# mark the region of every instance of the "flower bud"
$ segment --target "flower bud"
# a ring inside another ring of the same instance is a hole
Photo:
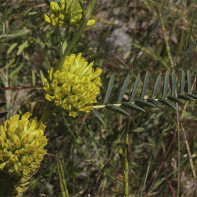
[[[59,4],[55,2],[51,1],[50,3],[50,7],[51,13],[50,17],[45,14],[43,16],[44,20],[49,23],[50,23],[54,26],[61,27],[66,27],[70,26],[75,27],[79,26],[82,21],[83,17],[85,11],[83,5],[83,0],[60,0],[60,2]],[[93,25],[95,24],[95,20],[91,19],[93,20],[89,20],[87,23],[88,26]]]
[[[60,7],[59,7],[58,3],[51,1],[50,3],[50,7],[51,11],[52,11],[56,13],[56,12],[60,11]]]

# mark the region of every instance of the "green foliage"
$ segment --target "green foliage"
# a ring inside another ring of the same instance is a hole
[[[90,114],[82,114],[76,119],[68,117],[62,109],[50,105],[50,113],[47,122],[48,153],[43,161],[39,171],[32,179],[28,190],[23,196],[60,196],[67,188],[70,196],[109,196],[114,197],[123,196],[124,178],[124,141],[123,137],[128,128],[130,143],[128,149],[130,195],[138,197],[151,196],[159,197],[172,196],[172,187],[177,195],[178,165],[179,161],[178,157],[180,153],[180,170],[181,174],[180,191],[180,196],[185,197],[195,196],[194,181],[182,132],[180,132],[180,150],[178,150],[178,142],[176,138],[152,189],[147,196],[147,192],[163,160],[174,134],[177,130],[177,115],[174,109],[176,102],[184,105],[178,105],[181,121],[185,129],[195,166],[197,162],[195,153],[197,149],[196,140],[196,122],[197,118],[196,101],[191,101],[196,99],[197,86],[193,88],[193,80],[196,67],[196,1],[121,1],[115,0],[97,1],[92,17],[96,19],[96,25],[86,29],[79,40],[80,34],[76,29],[72,29],[72,33],[67,37],[68,42],[63,42],[68,33],[63,29],[52,28],[42,20],[42,13],[49,13],[49,6],[42,1],[37,0],[31,1],[2,1],[0,8],[0,72],[1,104],[4,100],[7,104],[1,107],[2,112],[7,111],[9,116],[30,111],[39,119],[42,115],[46,101],[42,89],[42,76],[47,76],[47,70],[56,65],[64,51],[69,54],[82,52],[89,62],[94,61],[96,67],[101,66],[103,70],[102,79],[103,86],[101,93],[98,97],[98,102],[91,114],[97,117],[98,123]],[[162,35],[160,21],[158,15],[158,9],[160,9],[173,61],[175,66],[173,71],[170,65]],[[58,162],[62,167],[63,171],[57,171],[55,155],[57,151],[61,156]],[[62,44],[66,46],[75,37],[73,46],[69,45],[69,48],[62,50]],[[150,72],[148,84],[144,84],[146,71]],[[117,111],[122,109],[130,115],[118,115]],[[141,99],[142,91],[147,86],[145,97]],[[66,187],[60,187],[66,179]],[[116,107],[116,111],[110,109],[111,105]],[[164,74],[167,70],[169,74],[169,78]],[[12,89],[16,86],[22,89]],[[59,176],[62,180],[59,185]],[[0,121],[6,120],[4,116]],[[6,91],[4,87],[10,87]],[[166,97],[162,97],[166,91]],[[164,175],[169,179],[168,183]]]
[[[176,84],[176,76],[174,70],[173,70],[171,78],[172,80],[170,91],[169,90],[170,85],[169,80],[169,73],[167,70],[164,77],[163,88],[162,92],[158,93],[158,90],[161,85],[162,73],[158,75],[151,97],[146,94],[148,88],[149,82],[149,71],[146,72],[143,84],[140,98],[136,98],[137,91],[139,91],[140,75],[139,73],[136,79],[133,88],[129,102],[121,102],[125,94],[126,90],[128,86],[130,77],[128,75],[125,80],[119,94],[117,104],[107,104],[110,98],[111,93],[114,85],[114,76],[112,75],[109,82],[103,105],[99,106],[95,106],[95,108],[106,108],[115,112],[120,113],[125,115],[129,115],[125,110],[120,107],[129,108],[145,112],[144,107],[162,107],[161,103],[162,104],[176,111],[176,107],[174,103],[184,104],[184,101],[191,100],[191,101],[197,99],[197,92],[191,90],[191,75],[190,70],[187,70],[187,78],[185,72],[181,69],[180,86],[180,91],[181,92],[177,93]],[[94,111],[92,114],[97,120],[103,124],[102,116]],[[185,87],[187,83],[187,88]]]

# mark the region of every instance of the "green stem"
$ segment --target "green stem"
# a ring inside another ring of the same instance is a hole
[[[76,44],[76,43],[80,37],[83,31],[86,26],[89,19],[94,8],[94,7],[96,0],[91,0],[86,16],[83,17],[82,23],[81,23],[79,28],[77,32],[75,33],[74,37],[71,42],[68,46],[61,58],[58,65],[55,68],[55,70],[60,69],[63,64],[65,59]]]
[[[94,108],[92,109],[99,109],[104,108],[107,106],[105,105],[96,105],[92,107]],[[113,103],[115,104],[111,104],[118,107],[122,106],[122,104],[118,103]],[[160,100],[158,99],[156,99],[152,98],[156,101]],[[135,104],[135,102],[130,102],[131,104]],[[143,101],[148,101],[145,99],[143,99]],[[166,98],[168,97],[164,98],[164,99],[168,99]]]
[[[163,35],[166,47],[167,54],[171,65],[172,69],[174,68],[174,64],[172,58],[169,45],[167,37],[165,33],[165,29],[163,21],[160,10],[159,8],[159,16],[161,24],[162,30]]]
[[[127,129],[125,137],[125,163],[124,178],[124,197],[128,197],[129,193],[129,190],[128,177],[129,170],[127,169],[129,168],[128,161],[128,152],[129,136],[128,129]]]
[[[45,108],[41,118],[40,117],[39,125],[42,121],[42,123],[45,123],[47,118],[49,114],[50,104],[51,103],[47,101],[47,105],[46,103]]]
[[[193,161],[192,156],[189,145],[187,138],[187,136],[184,128],[182,122],[180,122],[181,127],[183,132],[184,139],[186,146],[189,157],[189,159],[193,175],[195,182],[196,183],[197,178],[195,168]]]
[[[79,27],[78,32],[76,32],[73,39],[64,52],[64,53],[61,58],[59,62],[54,68],[54,70],[60,69],[63,64],[65,59],[72,49],[76,44],[76,43],[80,37],[83,31],[86,26],[89,19],[94,8],[94,7],[96,0],[91,0],[90,4],[89,5],[87,13],[85,17],[84,16],[82,22]],[[49,111],[50,103],[48,102],[45,107],[43,114],[39,122],[40,124],[41,120],[43,122],[45,122],[49,114]],[[69,29],[68,28],[66,33],[69,33]],[[68,36],[67,34],[66,36]]]
[[[179,122],[183,132],[184,139],[186,146],[189,157],[190,164],[192,171],[195,183],[197,182],[197,177],[195,167],[193,161],[191,152],[187,138],[187,136],[185,130],[183,126],[182,120],[184,116],[186,110],[187,104],[188,106],[188,101],[187,101],[184,106],[183,109],[183,110],[179,118]],[[193,83],[190,91],[192,92],[196,83],[196,78]],[[196,195],[197,193],[197,188],[195,188],[196,190]]]
[[[105,105],[97,105],[92,107],[94,108],[92,109],[98,109],[105,108],[107,106]],[[118,107],[120,107],[122,105],[120,104],[112,104]]]
[[[179,196],[180,192],[180,176],[181,160],[181,155],[180,150],[181,152],[180,137],[180,129],[179,120],[179,116],[178,103],[176,103],[176,107],[177,121],[177,126],[178,142],[178,171],[177,180],[178,178],[177,183],[177,196]]]
[[[56,155],[56,163],[59,179],[60,187],[62,195],[62,197],[69,197],[69,195],[68,191],[65,177],[63,169],[61,164],[60,161],[58,154],[57,152]]]

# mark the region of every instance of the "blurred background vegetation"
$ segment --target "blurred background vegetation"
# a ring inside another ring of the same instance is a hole
[[[45,157],[39,170],[32,179],[28,190],[23,196],[45,196],[49,197],[56,196],[61,196],[58,173],[56,166],[55,154],[58,152],[65,177],[70,196],[123,196],[124,186],[124,137],[126,129],[129,129],[130,138],[129,151],[129,178],[130,196],[145,196],[150,187],[174,136],[175,138],[165,161],[151,190],[147,196],[155,196],[159,197],[176,196],[179,178],[180,182],[180,196],[196,197],[195,185],[183,134],[180,129],[180,140],[173,134],[177,132],[177,113],[165,107],[148,109],[146,113],[129,110],[129,117],[124,116],[104,109],[100,111],[105,122],[105,128],[89,114],[82,114],[76,119],[67,116],[65,112],[60,108],[54,106],[47,121],[47,129],[46,133],[48,140],[47,149],[48,153]],[[85,31],[72,52],[77,53],[82,52],[89,62],[94,60],[95,64],[103,69],[102,78],[103,87],[97,101],[99,106],[105,94],[110,76],[115,75],[115,84],[110,101],[112,104],[129,72],[131,79],[128,90],[124,97],[125,101],[129,98],[134,81],[139,72],[143,77],[148,70],[151,76],[148,93],[152,92],[158,73],[168,71],[172,74],[172,67],[167,53],[158,13],[160,9],[165,29],[165,34],[168,40],[175,72],[179,75],[181,69],[190,69],[194,80],[196,68],[197,22],[197,5],[195,0],[132,0],[97,0],[93,15],[96,20],[96,24]],[[22,114],[27,111],[32,112],[37,119],[41,117],[45,103],[43,86],[43,77],[47,75],[48,69],[57,64],[61,54],[59,31],[42,20],[42,14],[50,11],[44,0],[1,0],[0,8],[0,102],[6,102],[6,107],[0,111],[8,111],[7,118],[17,113]],[[182,123],[185,130],[195,167],[197,166],[197,128],[197,103],[193,101],[179,107],[179,112],[182,116]],[[180,177],[178,177],[178,161],[180,153]],[[64,33],[65,29],[61,29],[60,33]],[[180,143],[180,152],[177,148]]]

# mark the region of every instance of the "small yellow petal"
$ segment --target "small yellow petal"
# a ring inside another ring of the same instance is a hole
[[[56,17],[56,15],[52,13],[50,16],[51,19],[55,19]]]
[[[93,18],[91,21],[90,19],[87,23],[87,26],[91,26],[95,24],[95,20]]]
[[[56,12],[60,10],[60,8],[58,4],[58,3],[51,1],[50,3],[50,7],[52,11]]]
[[[69,114],[69,116],[71,116],[75,118],[77,115],[78,117],[78,113],[74,112],[75,111],[70,111]]]
[[[70,92],[71,88],[69,84],[67,83],[66,83],[62,85],[61,88],[61,89],[64,94],[68,94]]]
[[[60,13],[59,12],[58,19],[62,21],[63,21],[65,17],[64,14]]]
[[[45,14],[43,14],[43,17],[46,22],[51,23],[51,20],[49,16]]]
[[[53,99],[54,97],[48,94],[46,94],[45,97],[48,101],[53,101]]]
[[[65,0],[60,0],[60,4],[62,5],[65,4]]]
[[[90,79],[93,80],[99,76],[101,75],[102,71],[102,69],[98,68],[100,69],[98,69],[93,73],[90,75]]]
[[[54,68],[52,67],[49,73],[49,80],[52,81],[53,77],[53,72]]]

